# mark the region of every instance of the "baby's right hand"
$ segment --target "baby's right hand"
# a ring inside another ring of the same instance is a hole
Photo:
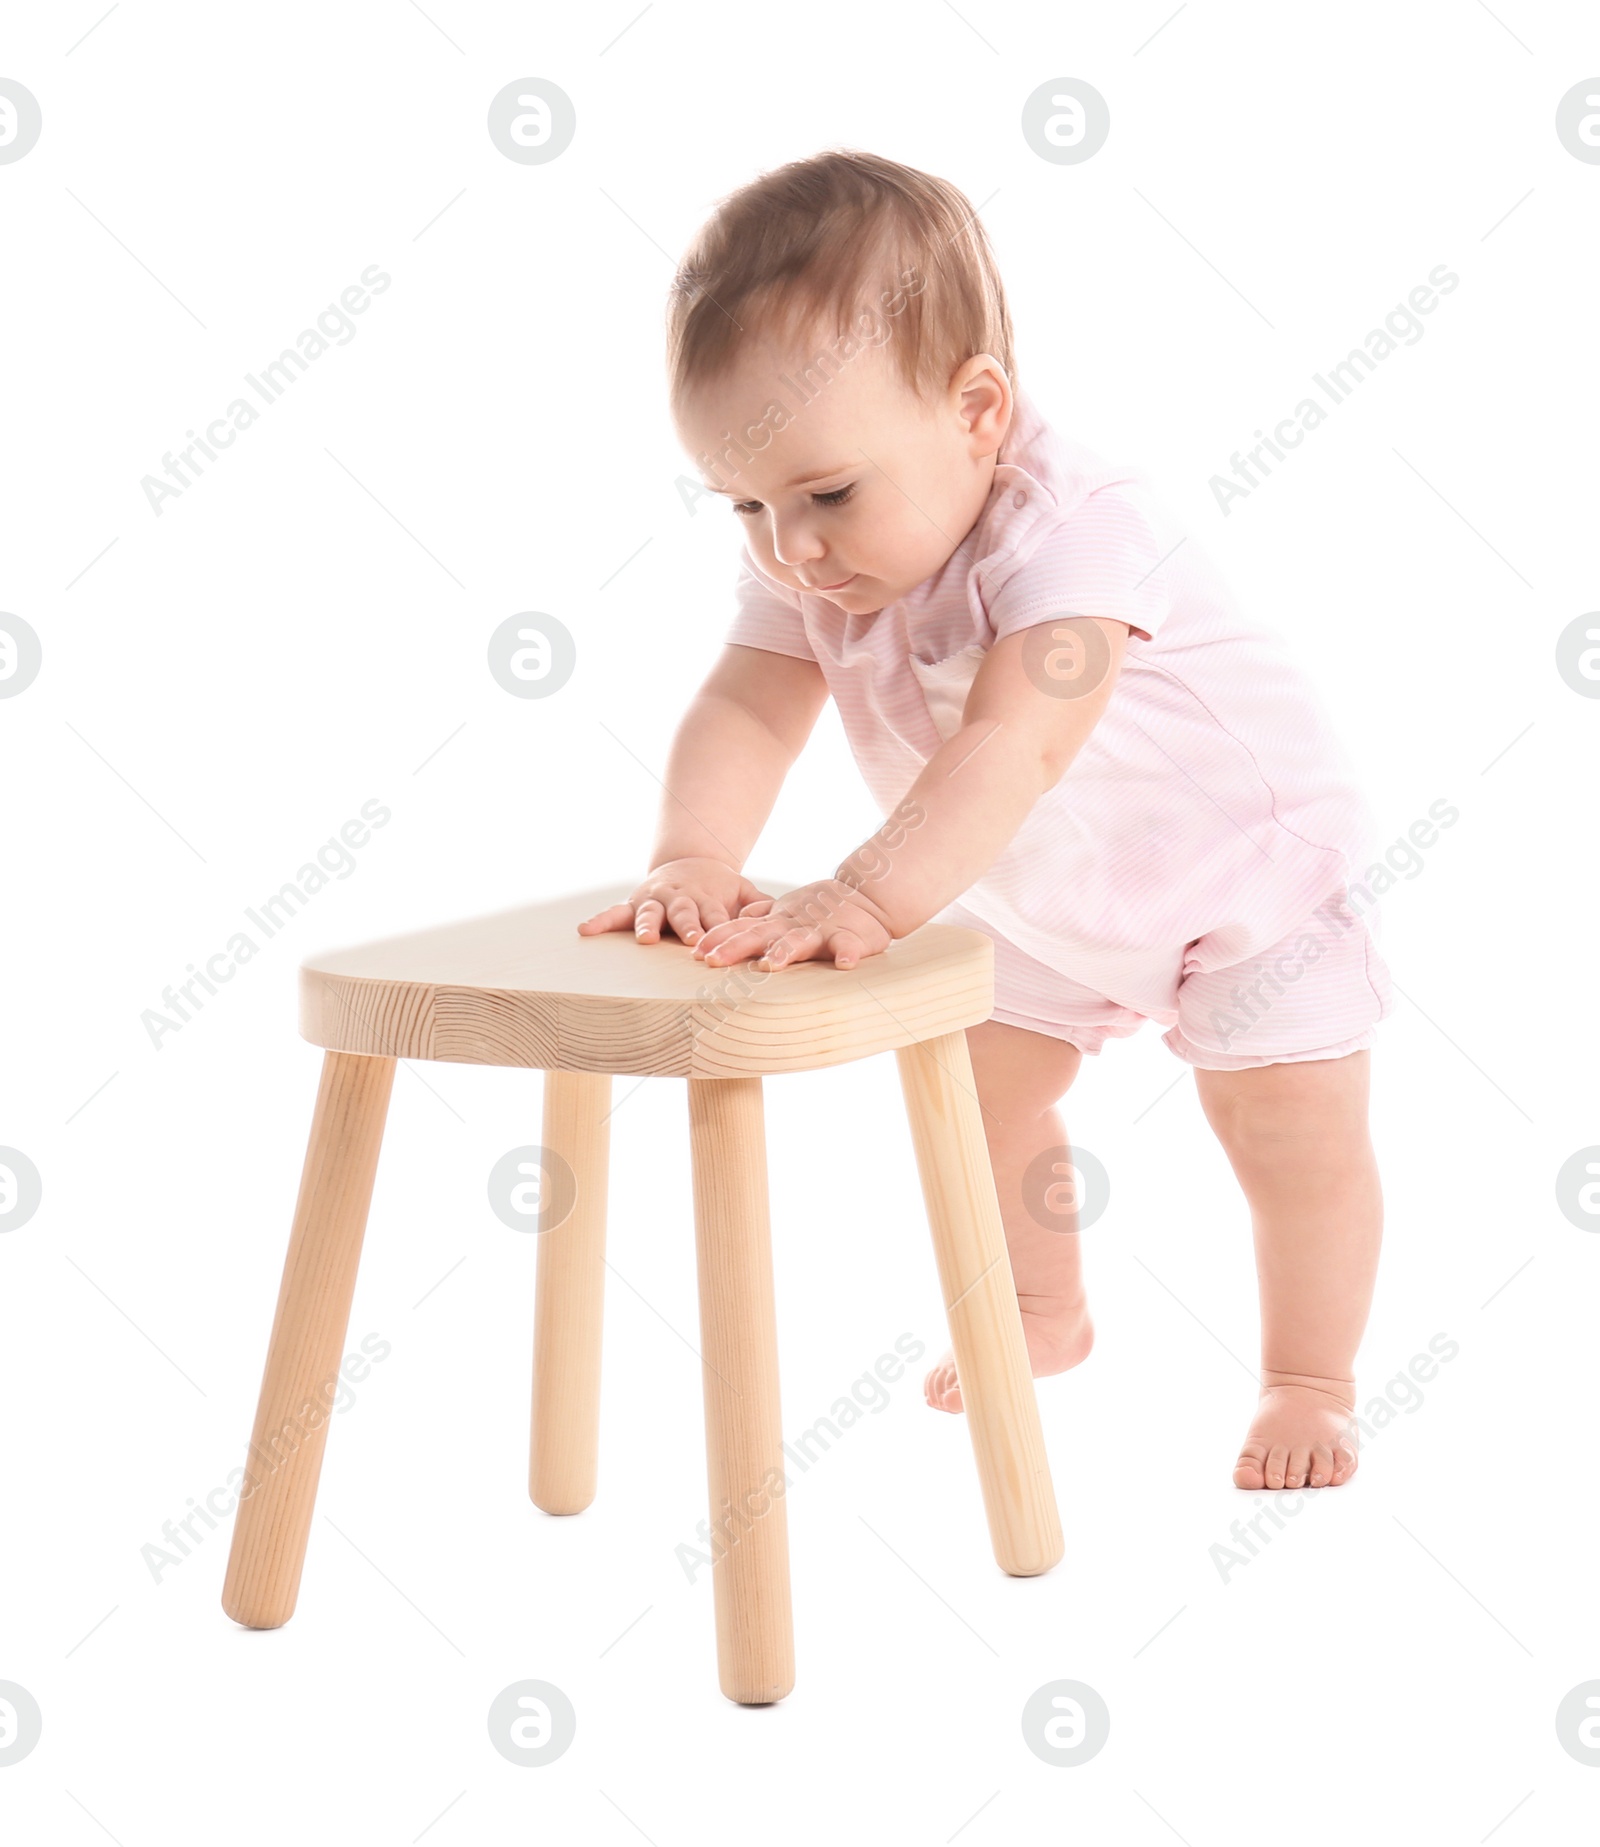
[[[658,942],[665,923],[684,942],[693,944],[706,931],[738,914],[752,902],[772,903],[771,896],[760,891],[741,872],[714,858],[688,857],[669,861],[652,870],[626,901],[616,904],[578,923],[579,933],[594,934],[631,927],[640,943]]]

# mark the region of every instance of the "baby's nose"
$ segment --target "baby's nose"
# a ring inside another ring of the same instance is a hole
[[[792,568],[801,564],[809,564],[821,557],[823,548],[815,533],[800,523],[774,528],[773,544],[776,561]]]

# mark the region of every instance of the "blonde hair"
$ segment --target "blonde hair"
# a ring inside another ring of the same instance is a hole
[[[1011,321],[999,273],[983,226],[962,191],[945,180],[873,154],[853,149],[834,149],[775,168],[721,199],[684,254],[669,291],[666,320],[669,402],[678,407],[689,392],[726,370],[747,338],[791,337],[816,325],[852,332],[864,321],[893,346],[901,377],[925,401],[936,397],[963,361],[981,352],[995,355],[1016,388]]]

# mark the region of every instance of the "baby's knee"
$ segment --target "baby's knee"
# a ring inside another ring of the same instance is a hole
[[[969,1049],[986,1131],[992,1145],[1034,1138],[1039,1124],[1071,1086],[1084,1056],[1077,1046],[1054,1037],[991,1020],[968,1030]]]

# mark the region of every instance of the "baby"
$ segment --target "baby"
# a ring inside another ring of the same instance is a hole
[[[1381,1187],[1366,1122],[1373,1027],[1392,1010],[1389,974],[1347,888],[1373,841],[1373,821],[1323,708],[1275,635],[1244,620],[1197,543],[1173,528],[1141,476],[1057,434],[1019,388],[1008,308],[984,229],[951,184],[871,154],[834,150],[772,171],[721,202],[681,265],[668,305],[671,407],[680,440],[740,524],[745,547],[727,646],[676,731],[651,871],[629,898],[578,925],[584,933],[631,928],[643,944],[672,933],[708,964],[776,968],[815,957],[853,968],[931,920],[978,929],[994,939],[995,1013],[967,1035],[1033,1374],[1076,1366],[1094,1339],[1080,1272],[1075,1177],[1058,1108],[1083,1059],[1154,1018],[1172,1052],[1195,1069],[1200,1103],[1248,1198],[1254,1229],[1263,1333],[1260,1400],[1232,1475],[1240,1489],[1341,1485],[1356,1469],[1353,1362],[1368,1316],[1382,1229]],[[824,703],[831,694],[864,779],[890,822],[824,879],[777,897],[758,892],[741,870]],[[928,1404],[959,1412],[960,1386],[949,1354],[926,1377]],[[1029,1171],[1074,1176],[1042,1190]]]

